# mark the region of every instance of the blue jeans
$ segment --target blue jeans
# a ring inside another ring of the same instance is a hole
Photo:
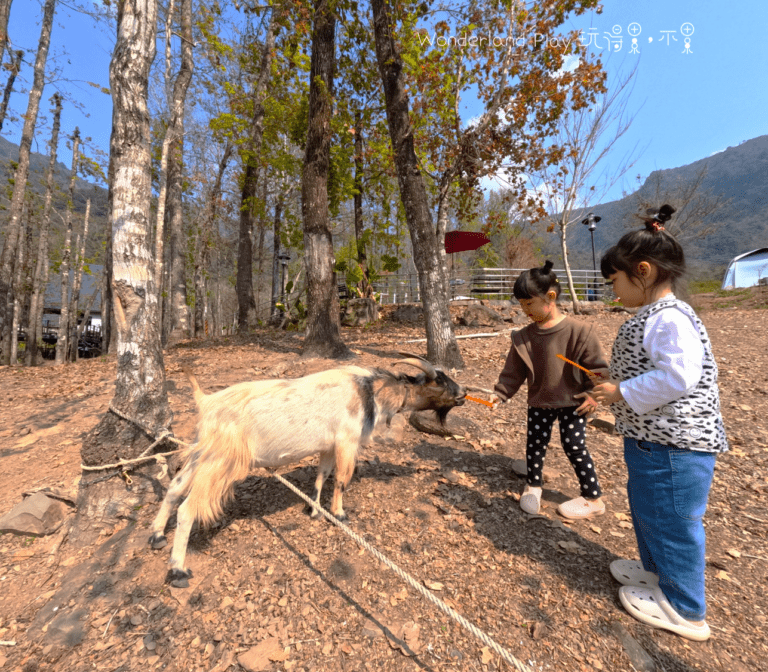
[[[675,448],[671,446],[624,437],[625,459],[628,471],[627,492],[641,561],[645,570],[659,574],[659,587],[678,613],[688,620],[704,620],[706,611],[705,590],[705,530],[702,522],[713,477],[716,454]]]

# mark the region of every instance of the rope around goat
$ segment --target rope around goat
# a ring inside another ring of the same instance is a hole
[[[321,513],[323,517],[340,529],[417,591],[430,602],[488,646],[507,662],[520,672],[532,672],[531,668],[520,661],[504,648],[433,594],[349,527],[340,521],[279,474],[273,471],[271,475],[313,508]],[[154,459],[164,467],[160,478],[168,472],[165,456],[180,452],[181,449],[148,455],[149,451],[165,439],[184,447],[190,445],[172,436],[169,430],[162,429],[159,436],[139,457],[111,464],[94,466],[80,465],[84,471],[104,470],[112,468],[121,468],[121,472],[126,478],[126,482],[130,485],[130,478],[126,473],[126,467]],[[147,427],[122,413],[110,405],[109,410],[129,422],[139,427],[149,435],[154,435]]]

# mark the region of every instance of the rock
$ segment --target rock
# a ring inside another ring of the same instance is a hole
[[[481,305],[473,305],[465,308],[465,309],[458,319],[459,323],[468,326],[493,326],[504,322],[503,318],[491,308]]]
[[[63,645],[67,647],[74,647],[80,644],[85,636],[85,620],[89,614],[87,609],[81,608],[70,612],[64,611],[51,620],[48,625],[45,637],[46,641],[50,643]]]
[[[634,669],[640,672],[655,672],[656,668],[655,662],[651,657],[630,634],[625,627],[620,623],[615,621],[611,623],[611,628],[620,641]]]
[[[41,492],[36,493],[25,499],[0,519],[0,533],[8,532],[25,535],[48,535],[59,529],[68,512],[66,505],[59,501],[50,498]]]
[[[342,325],[350,327],[356,327],[363,326],[369,323],[375,322],[379,319],[378,306],[375,300],[367,298],[353,298],[348,301],[342,320]]]
[[[225,596],[222,600],[220,605],[219,608],[220,611],[223,611],[234,604],[234,600],[230,597],[229,596]]]
[[[423,309],[421,304],[401,304],[391,314],[390,316],[393,321],[402,322],[417,322],[423,319]]]
[[[237,662],[248,672],[258,672],[271,668],[271,656],[279,657],[284,653],[280,646],[279,641],[276,637],[271,637],[261,642],[256,646],[241,654],[237,658]]]
[[[370,618],[366,619],[363,625],[361,633],[363,637],[378,638],[384,636],[384,634],[380,620],[380,617],[374,617],[378,620],[374,620]]]
[[[526,315],[518,312],[510,313],[510,317],[506,318],[505,319],[515,325],[526,325],[530,322]]]

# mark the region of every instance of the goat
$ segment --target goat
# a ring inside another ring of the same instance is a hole
[[[273,468],[296,462],[316,453],[321,455],[312,499],[319,505],[322,486],[335,467],[335,487],[330,511],[339,520],[346,520],[342,499],[353,473],[359,448],[367,440],[379,420],[389,422],[396,412],[433,409],[442,425],[451,408],[464,404],[465,390],[442,371],[420,358],[410,357],[396,362],[419,368],[423,372],[416,376],[354,366],[329,370],[290,380],[268,380],[240,383],[210,395],[204,395],[191,371],[183,370],[190,382],[199,413],[197,442],[184,450],[184,465],[171,483],[153,523],[149,544],[156,550],[168,544],[163,531],[174,506],[186,494],[186,500],[179,506],[176,531],[166,580],[176,587],[187,587],[192,573],[184,565],[189,535],[195,520],[207,526],[222,514],[224,502],[231,496],[236,483],[246,478],[251,467]],[[313,507],[310,514],[315,518],[320,513]]]

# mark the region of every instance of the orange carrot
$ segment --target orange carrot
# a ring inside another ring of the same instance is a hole
[[[559,354],[555,355],[560,359],[570,364],[583,371],[592,378],[598,378],[602,377],[601,374],[593,372]]]
[[[471,401],[488,406],[489,408],[493,408],[493,403],[485,400],[468,395],[465,395],[465,398]]]

